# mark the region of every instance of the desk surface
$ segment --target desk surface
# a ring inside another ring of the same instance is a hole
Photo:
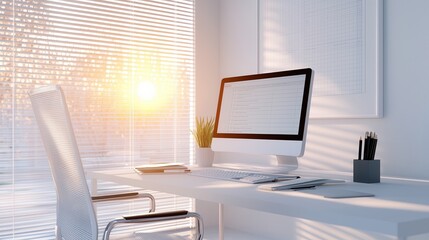
[[[410,181],[404,180],[382,179],[382,183],[372,184],[355,183],[348,181],[344,184],[318,187],[320,189],[332,188],[371,193],[376,197],[334,199],[329,199],[318,195],[297,191],[280,191],[270,192],[258,190],[256,185],[212,179],[182,174],[160,174],[138,175],[131,169],[123,169],[119,170],[89,172],[88,177],[96,179],[115,182],[121,184],[134,186],[213,202],[293,217],[307,219],[325,223],[346,226],[365,231],[371,231],[396,236],[400,238],[417,234],[429,232],[429,184],[425,182]],[[330,178],[342,178],[333,174]],[[303,173],[297,172],[303,177]]]

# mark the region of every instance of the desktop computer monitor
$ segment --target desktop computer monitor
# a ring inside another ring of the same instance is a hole
[[[212,144],[212,150],[220,152],[230,152],[254,154],[273,155],[277,156],[276,172],[286,172],[296,169],[298,165],[297,157],[302,156],[304,152],[314,72],[311,68],[293,70],[224,78],[221,83]]]

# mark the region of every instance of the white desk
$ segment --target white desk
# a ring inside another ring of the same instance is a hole
[[[332,187],[375,194],[375,197],[363,198],[329,199],[316,195],[295,191],[281,191],[273,192],[259,191],[255,185],[197,177],[184,174],[154,175],[139,175],[130,169],[89,172],[87,176],[93,179],[93,192],[97,187],[97,179],[107,181],[184,196],[216,203],[235,206],[271,213],[343,226],[351,227],[358,230],[376,232],[395,236],[399,239],[405,239],[409,236],[429,232],[429,184],[424,182],[384,179],[379,184],[365,184],[349,182],[340,185],[319,187]],[[222,239],[222,228],[218,238]]]

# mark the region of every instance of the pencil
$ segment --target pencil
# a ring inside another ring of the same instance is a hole
[[[373,141],[373,145],[371,149],[371,158],[373,159],[375,158],[375,154],[377,145],[378,138],[377,135],[375,135]]]
[[[362,137],[360,137],[359,142],[358,156],[358,160],[361,160],[362,154]]]
[[[365,133],[364,148],[364,155],[363,153],[364,160],[367,160],[368,158],[369,141],[369,132],[367,132]]]
[[[369,141],[368,145],[367,158],[365,159],[372,160],[371,157],[372,153],[373,143],[374,142],[373,139],[373,132],[370,132],[369,137]]]

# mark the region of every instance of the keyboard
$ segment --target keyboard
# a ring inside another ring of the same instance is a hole
[[[282,180],[299,178],[296,176],[285,175],[273,174],[267,174],[237,170],[231,169],[211,168],[202,169],[194,170],[189,175],[210,178],[231,181],[241,182],[253,184],[270,182],[274,182]]]

